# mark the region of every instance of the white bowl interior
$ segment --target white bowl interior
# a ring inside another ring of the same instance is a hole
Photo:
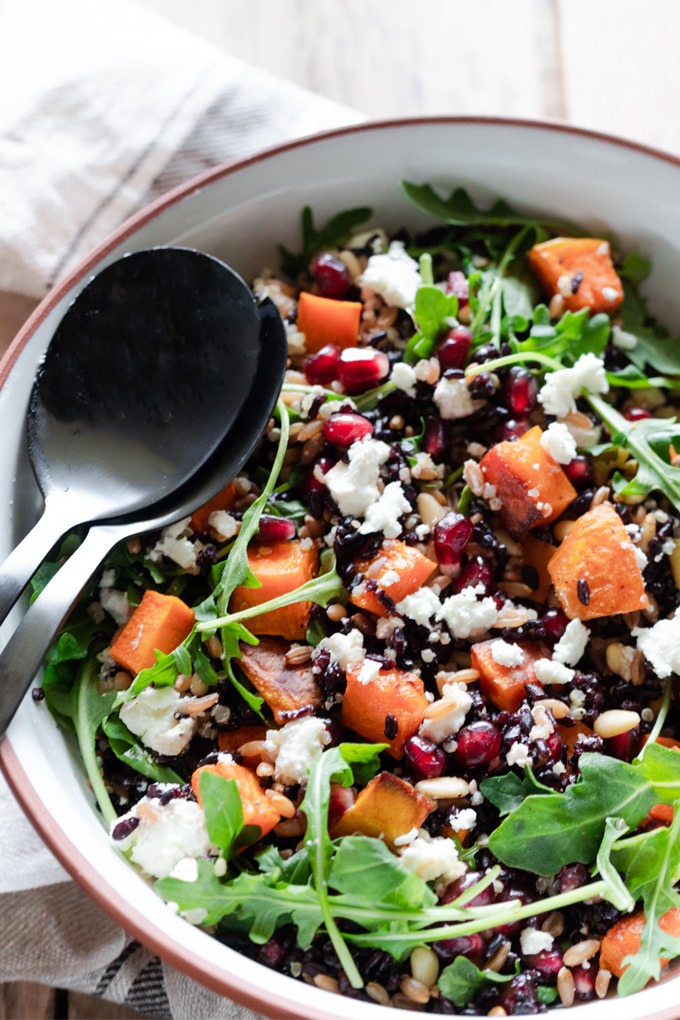
[[[181,243],[220,255],[249,279],[264,266],[276,267],[276,242],[296,248],[301,207],[311,205],[318,220],[351,206],[369,204],[375,209],[373,223],[388,226],[433,224],[415,211],[400,193],[399,181],[430,182],[446,191],[463,184],[482,202],[500,195],[518,207],[557,214],[596,229],[601,222],[616,230],[625,246],[634,246],[653,259],[653,274],[644,288],[657,315],[672,329],[680,330],[680,201],[680,165],[656,155],[602,138],[546,126],[487,122],[429,121],[357,128],[312,140],[249,162],[190,192],[116,244],[99,266],[126,252],[158,244]],[[115,901],[115,909],[149,940],[177,950],[189,963],[198,958],[217,976],[263,998],[262,1010],[279,1008],[279,1015],[356,1017],[357,1004],[265,970],[173,915],[134,869],[110,846],[73,752],[44,706],[34,704],[28,695],[12,725],[8,736],[26,779],[40,804],[37,821],[53,820],[63,832],[60,857],[77,870],[80,854]],[[24,451],[23,418],[37,362],[68,302],[88,278],[82,274],[30,337],[0,392],[0,414],[4,439],[0,447],[0,486],[9,496],[0,506],[0,557],[4,558],[36,513],[40,501]],[[657,1016],[677,1017],[675,979],[613,1004],[589,1003],[572,1011],[583,1020],[599,1018],[615,1007],[618,1020]],[[386,1016],[382,1007],[362,1003],[361,1014],[367,1020]],[[6,639],[12,620],[2,631]]]

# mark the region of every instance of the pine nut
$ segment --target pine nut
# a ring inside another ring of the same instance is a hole
[[[184,693],[188,691],[190,686],[191,681],[191,677],[183,674],[179,674],[175,682],[174,686],[176,690],[180,693]]]
[[[302,820],[298,817],[291,819],[287,819],[279,823],[273,830],[277,835],[283,838],[294,838],[302,835],[304,831]]]
[[[601,713],[594,722],[593,728],[596,734],[604,739],[608,739],[630,731],[640,724],[640,716],[637,712],[618,709],[613,709]]]
[[[293,802],[283,795],[268,788],[265,793],[272,806],[280,813],[282,817],[290,819],[295,817],[296,813],[296,807]]]
[[[258,777],[264,778],[272,776],[274,773],[274,767],[271,763],[267,762],[260,762],[255,770]]]
[[[507,1012],[504,1007],[498,1005],[491,1008],[487,1014],[488,1017],[493,1018],[502,1018],[508,1016]]]
[[[217,703],[219,696],[217,692],[200,697],[195,697],[185,702],[177,710],[181,715],[190,716],[198,715],[210,709]]]
[[[598,998],[603,998],[606,996],[612,976],[611,972],[605,969],[600,969],[596,977],[595,986],[595,991]]]
[[[245,758],[254,757],[258,757],[263,754],[265,741],[261,740],[253,740],[245,743],[238,747],[238,754]]]
[[[410,976],[406,975],[402,978],[400,985],[401,990],[406,997],[412,1001],[423,1004],[428,1003],[430,996],[430,992],[428,987],[418,980]]]
[[[432,949],[425,947],[418,947],[411,952],[410,960],[411,972],[414,979],[420,982],[428,988],[432,988],[436,984],[439,974],[440,967],[439,960],[436,953]]]
[[[222,657],[223,651],[222,643],[217,635],[212,635],[206,642],[206,649],[209,655],[213,658],[218,659]]]
[[[368,982],[365,987],[365,991],[373,1001],[385,1006],[389,1006],[391,1001],[390,997],[385,988],[377,982]]]
[[[303,442],[303,443],[317,435],[323,430],[323,422],[320,420],[314,420],[303,425],[300,429],[297,437],[298,441]]]
[[[339,622],[346,617],[346,608],[340,603],[336,603],[327,607],[326,614],[329,620],[340,623]]]
[[[448,511],[442,504],[429,493],[420,493],[417,498],[417,509],[423,523],[432,528],[437,522],[443,518]]]
[[[469,792],[469,785],[467,781],[457,777],[441,777],[430,779],[422,780],[415,785],[415,789],[424,796],[430,797],[436,800],[441,799],[457,799],[467,796]]]
[[[339,993],[339,984],[337,980],[329,975],[319,974],[314,977],[313,981],[316,986],[324,990],[335,993]]]
[[[565,306],[564,298],[561,294],[557,293],[551,299],[549,303],[549,314],[551,319],[558,319],[563,315]]]
[[[609,486],[600,486],[593,495],[590,505],[591,510],[592,509],[608,500],[610,493]]]
[[[637,650],[618,642],[613,642],[606,647],[606,659],[607,667],[616,675],[628,681],[631,680],[633,659]]]
[[[599,952],[600,946],[600,941],[596,939],[587,939],[567,949],[563,955],[564,966],[573,967],[579,966],[586,961],[589,960]]]
[[[197,697],[201,697],[209,692],[209,688],[200,678],[197,674],[194,674],[191,679],[190,686],[190,690],[193,695]]]
[[[115,690],[122,691],[129,689],[132,683],[132,677],[127,671],[120,670],[115,673],[113,680],[113,687]]]
[[[562,719],[567,717],[569,713],[569,707],[563,702],[557,699],[543,699],[536,702],[534,707],[537,708],[541,706],[545,709],[550,711],[556,720]]]
[[[211,714],[214,722],[218,725],[225,725],[228,723],[231,716],[231,710],[229,706],[220,704],[216,704]]]
[[[567,1007],[573,1005],[575,994],[575,985],[573,976],[570,970],[566,967],[562,967],[559,972],[557,978],[557,988],[562,1004]]]
[[[286,653],[285,658],[286,664],[291,665],[300,665],[306,663],[311,659],[312,651],[312,647],[308,645],[293,644]]]

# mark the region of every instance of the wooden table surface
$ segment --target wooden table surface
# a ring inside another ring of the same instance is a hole
[[[200,0],[139,0],[144,6],[251,63],[376,118],[431,114],[482,114],[555,119],[618,134],[680,154],[680,62],[676,56],[680,37],[680,4],[672,0],[560,0],[357,0]],[[0,1020],[32,1020],[67,1017],[82,1020],[123,1020],[139,1014],[89,997],[28,984],[0,985]],[[0,351],[32,310],[30,301],[5,297],[0,304]]]

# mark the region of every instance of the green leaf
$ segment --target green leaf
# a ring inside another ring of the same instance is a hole
[[[184,780],[171,768],[157,764],[154,755],[146,748],[140,742],[127,728],[118,715],[111,715],[103,721],[102,728],[108,740],[111,749],[118,759],[139,773],[156,782],[162,783],[183,784]]]
[[[463,1008],[485,987],[489,984],[504,984],[510,982],[514,975],[502,975],[490,970],[480,970],[477,966],[464,956],[459,956],[442,971],[438,982],[440,991],[443,996],[453,1002],[456,1007]]]
[[[558,997],[558,992],[556,988],[551,986],[539,985],[537,989],[537,998],[540,1004],[550,1005],[556,1002]]]
[[[439,287],[425,285],[417,288],[415,302],[415,320],[419,330],[408,342],[404,354],[404,360],[408,363],[413,363],[431,356],[439,336],[447,326],[447,319],[454,319],[458,310],[458,299],[454,294],[446,295]]]
[[[200,774],[199,782],[201,802],[205,816],[206,827],[212,844],[220,849],[221,855],[228,860],[232,854],[235,843],[242,831],[244,822],[242,804],[237,784],[234,780],[229,780],[213,772],[204,769]]]
[[[625,885],[611,859],[612,849],[616,843],[627,830],[625,822],[618,818],[607,818],[602,842],[598,851],[596,861],[597,869],[602,878],[607,881],[609,889],[609,900],[619,911],[628,912],[635,908],[635,899]]]
[[[537,780],[530,768],[525,767],[525,773],[521,778],[511,771],[501,776],[488,778],[480,783],[480,789],[485,798],[497,808],[502,816],[506,815],[520,806],[527,797],[539,793],[547,793],[551,795],[554,791]]]
[[[380,902],[385,900],[412,909],[434,906],[438,899],[423,880],[407,869],[382,841],[358,835],[345,837],[339,841],[328,877],[328,885],[339,892],[351,893],[354,897],[364,898],[368,902]]]
[[[368,207],[357,207],[333,216],[319,231],[315,227],[311,208],[307,206],[302,211],[302,251],[294,254],[279,244],[278,249],[280,255],[282,272],[292,278],[307,271],[312,258],[318,253],[336,248],[349,240],[357,228],[372,216],[372,209]]]
[[[647,278],[651,270],[651,265],[650,261],[637,252],[633,251],[625,255],[620,266],[618,268],[618,275],[637,286]]]

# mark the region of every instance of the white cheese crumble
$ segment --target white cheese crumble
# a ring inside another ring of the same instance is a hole
[[[173,869],[170,877],[178,879],[181,881],[190,882],[198,881],[198,863],[195,857],[183,857]]]
[[[616,288],[609,286],[604,286],[601,291],[603,296],[607,302],[613,302],[617,300],[621,297],[621,292]]]
[[[507,765],[511,766],[516,765],[522,768],[531,761],[529,750],[525,745],[519,742],[515,741],[512,745],[506,756]]]
[[[224,540],[228,540],[236,536],[240,530],[242,523],[226,510],[217,510],[210,514],[208,521],[211,528],[216,532],[218,536]]]
[[[384,588],[388,588],[401,581],[401,576],[394,570],[388,570],[380,577],[380,585]]]
[[[494,661],[498,664],[505,667],[512,667],[521,665],[524,659],[524,653],[518,645],[509,643],[502,639],[494,640],[491,646],[491,655]]]
[[[406,253],[403,241],[392,241],[387,252],[370,256],[366,268],[358,282],[360,286],[382,296],[383,300],[389,305],[406,309],[412,308],[415,303],[416,291],[423,284],[417,262]]]
[[[637,346],[638,338],[632,334],[625,331],[618,325],[613,325],[611,329],[611,340],[614,345],[620,349],[626,351],[632,350]]]
[[[415,397],[415,387],[417,380],[416,374],[413,368],[409,365],[402,361],[394,365],[390,379],[397,389],[401,390],[409,397]]]
[[[472,830],[475,826],[477,822],[477,812],[470,808],[466,808],[457,812],[454,819],[454,827],[458,830]]]
[[[378,661],[370,659],[365,659],[363,662],[356,680],[361,684],[365,685],[376,680],[380,671],[380,664]]]
[[[183,569],[189,570],[197,565],[197,555],[204,547],[202,543],[190,541],[188,537],[192,535],[189,516],[163,529],[160,538],[147,555],[152,562],[160,562],[164,556],[170,559]]]
[[[379,499],[380,493],[378,486],[381,466],[386,462],[390,454],[390,447],[381,441],[366,437],[350,445],[348,452],[349,463],[340,462],[328,471],[322,478],[343,515],[355,517],[363,516],[367,509]]]
[[[161,754],[175,756],[180,755],[193,737],[196,726],[196,719],[192,716],[174,717],[190,698],[182,697],[174,687],[169,686],[156,688],[149,685],[139,695],[122,704],[119,717],[132,733],[139,737],[146,746]]]
[[[465,872],[467,865],[458,859],[458,853],[454,843],[451,839],[444,837],[431,838],[422,829],[417,837],[399,851],[400,858],[405,867],[416,874],[424,881],[433,881],[441,879],[448,883],[456,880]]]
[[[558,464],[565,465],[569,464],[576,455],[576,441],[565,424],[553,421],[549,426],[547,430],[542,433],[540,440],[540,444],[543,448]]]
[[[364,650],[363,635],[358,629],[354,628],[347,634],[337,633],[325,638],[317,645],[316,654],[326,648],[337,662],[341,669],[346,670],[350,664],[360,661],[364,656]]]
[[[635,545],[633,549],[637,565],[641,572],[647,567],[648,563],[648,558],[644,551],[640,548]]]
[[[466,383],[464,379],[458,378],[442,378],[438,383],[434,391],[433,399],[438,408],[442,418],[448,420],[464,418],[470,415],[475,411],[476,407]]]
[[[307,782],[307,767],[320,757],[324,747],[330,742],[331,737],[323,721],[313,716],[308,716],[288,723],[278,730],[267,730],[264,749],[274,763],[274,778],[288,786]]]
[[[386,538],[397,538],[403,530],[398,518],[411,510],[411,506],[405,496],[401,483],[397,482],[390,482],[376,501],[367,507],[365,511],[365,520],[359,529],[359,534],[368,534],[376,532],[382,532]]]
[[[660,679],[664,679],[675,673],[680,672],[680,615],[677,609],[675,615],[671,618],[660,621],[650,628],[634,628],[631,634],[637,638],[637,647],[651,664],[656,674]]]
[[[482,635],[497,621],[498,611],[494,598],[488,597],[477,600],[477,594],[483,592],[483,586],[478,584],[477,588],[467,587],[461,592],[446,599],[440,607],[435,618],[446,623],[453,637],[460,639],[476,638]]]
[[[472,700],[464,683],[443,684],[441,699],[433,703],[432,709],[427,709],[426,713],[432,711],[432,715],[424,719],[419,731],[420,735],[436,744],[440,744],[450,737],[456,734],[463,726],[466,714],[472,706]]]
[[[609,387],[605,372],[604,363],[591,352],[580,356],[572,368],[559,369],[548,374],[537,398],[546,412],[557,417],[563,417],[576,410],[575,398],[579,396],[582,390],[598,394],[608,393]]]
[[[553,652],[553,660],[567,666],[574,666],[579,662],[583,655],[590,637],[590,630],[578,619],[574,619],[568,623],[564,633],[555,646]]]
[[[183,798],[177,798],[162,806],[159,800],[145,797],[127,814],[112,823],[111,830],[124,819],[137,816],[140,824],[123,840],[114,841],[114,845],[122,851],[131,850],[131,860],[157,879],[170,876],[182,861],[199,857],[207,855],[213,849],[205,826],[203,811],[197,803]],[[183,869],[187,876],[183,880],[193,880],[193,867],[187,866]]]
[[[114,587],[115,581],[115,573],[111,568],[103,572],[100,583],[99,596],[99,601],[102,607],[114,620],[118,626],[124,626],[129,620],[133,610],[128,600],[127,593]]]
[[[553,943],[553,936],[546,932],[529,926],[520,933],[520,943],[522,954],[526,956],[532,956],[544,951],[551,950]]]
[[[573,678],[574,674],[574,670],[559,662],[544,658],[538,660],[534,665],[534,671],[539,682],[546,684],[560,684],[570,682]]]
[[[442,604],[436,592],[432,588],[424,587],[406,597],[396,605],[396,609],[399,614],[408,618],[422,626],[426,626],[434,615],[442,608]]]

